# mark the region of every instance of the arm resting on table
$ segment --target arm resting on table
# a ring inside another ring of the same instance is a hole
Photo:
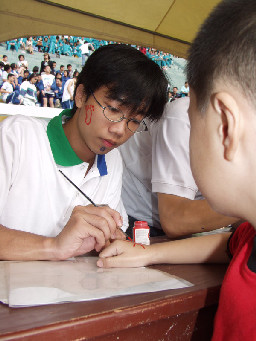
[[[163,230],[168,237],[174,238],[195,233],[210,231],[219,228],[224,227],[235,222],[239,219],[237,218],[225,216],[218,213],[213,210],[205,199],[201,200],[193,200],[169,194],[158,193],[158,209],[160,218],[160,222]]]

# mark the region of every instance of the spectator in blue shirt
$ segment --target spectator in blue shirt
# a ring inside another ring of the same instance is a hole
[[[41,78],[41,74],[38,74],[37,81],[35,85],[37,89],[37,93],[38,101],[41,105],[42,102],[42,91],[44,90],[44,86],[43,82]]]
[[[68,70],[64,70],[62,78],[62,82],[63,86],[64,86],[67,80],[71,78],[68,76]]]
[[[61,74],[57,73],[55,77],[55,80],[51,87],[51,88],[54,92],[54,107],[57,108],[61,108],[62,106],[62,99],[63,91],[62,78]]]

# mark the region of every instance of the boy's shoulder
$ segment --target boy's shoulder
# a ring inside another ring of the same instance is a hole
[[[245,222],[240,225],[237,228],[231,236],[231,237],[228,244],[228,248],[232,256],[233,254],[233,257],[235,253],[239,253],[242,248],[255,237],[256,233],[255,229],[254,228],[250,223],[246,222]]]
[[[28,81],[23,81],[20,86],[20,88],[24,88],[29,87],[27,86],[31,83]]]
[[[165,109],[163,115],[163,117],[171,117],[181,119],[189,119],[188,116],[188,110],[190,101],[189,97],[182,97],[175,100],[176,101],[169,102],[166,104]]]
[[[115,176],[118,174],[122,174],[123,168],[123,163],[121,155],[118,149],[116,148],[105,154],[105,158],[107,169],[108,174],[113,174],[111,175]]]
[[[9,85],[7,84],[11,84],[7,81],[5,81],[2,86],[2,87],[7,86]]]
[[[33,130],[44,130],[46,131],[49,120],[45,119],[41,119],[29,116],[27,116],[18,114],[16,115],[9,116],[3,120],[0,124],[1,130],[4,131],[21,131],[29,135],[32,131]]]
[[[116,161],[120,159],[121,161],[121,156],[120,151],[116,148],[113,149],[109,152],[106,154],[105,155],[106,160],[112,160]]]

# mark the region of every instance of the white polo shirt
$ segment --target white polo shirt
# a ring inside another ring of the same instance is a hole
[[[190,166],[189,148],[190,124],[187,111],[189,106],[189,98],[185,97],[177,100],[171,103],[167,103],[162,118],[156,123],[147,121],[148,131],[136,134],[132,137],[123,145],[119,149],[123,158],[124,167],[122,197],[127,214],[139,220],[145,220],[152,226],[160,228],[160,221],[158,211],[158,202],[157,193],[161,193],[170,194],[190,199],[202,198],[193,177]]]
[[[122,169],[122,162],[119,152],[115,149],[105,155],[97,155],[94,164],[86,176],[84,176],[89,164],[80,160],[71,147],[64,133],[62,126],[62,115],[70,116],[70,110],[65,110],[58,116],[53,118],[50,122],[20,115],[9,117],[0,123],[0,223],[7,227],[46,236],[55,236],[59,234],[69,219],[73,209],[77,205],[86,205],[90,204],[86,198],[64,178],[59,169],[66,175],[86,194],[97,204],[106,204],[120,212],[124,219],[124,231],[127,227],[127,217],[121,201]]]
[[[4,90],[9,92],[7,93],[3,93],[3,96],[2,97],[4,102],[6,102],[7,97],[13,92],[13,88],[12,84],[11,84],[7,81],[3,83],[2,88]]]

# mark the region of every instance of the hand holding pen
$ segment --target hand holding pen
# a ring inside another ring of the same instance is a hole
[[[65,177],[67,181],[79,191],[94,207],[108,207],[108,205],[106,205],[102,204],[98,205],[89,197],[70,179],[60,170],[58,171]],[[114,234],[112,234],[110,239],[125,239],[126,237],[130,239],[126,234],[126,233],[122,231],[121,226],[122,228],[122,218],[120,215],[120,219],[121,220],[117,221],[117,228]],[[111,208],[108,208],[112,211],[114,211],[110,209]],[[119,214],[118,211],[117,213]]]
[[[74,208],[69,220],[59,235],[54,238],[48,238],[50,243],[49,249],[54,251],[51,259],[56,260],[63,260],[72,257],[83,255],[95,249],[97,252],[101,251],[112,238],[116,236],[117,226],[121,227],[122,223],[120,214],[116,211],[107,206],[101,207],[94,207],[92,204],[87,206],[77,206]]]

